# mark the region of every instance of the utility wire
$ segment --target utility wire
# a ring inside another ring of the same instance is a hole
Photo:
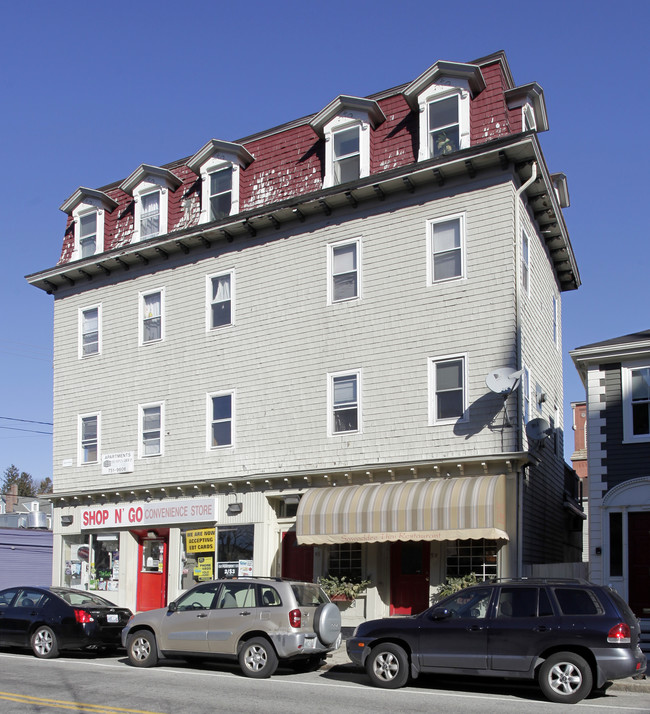
[[[0,420],[1,419],[20,422],[53,426],[52,422],[39,421],[24,419],[15,418],[0,416]],[[8,427],[3,427],[6,428]]]

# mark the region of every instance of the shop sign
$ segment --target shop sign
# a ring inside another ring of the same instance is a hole
[[[237,560],[239,561],[225,562],[219,562],[217,565],[218,579],[226,578],[252,577],[253,569],[253,560]]]
[[[214,551],[216,545],[215,528],[190,531],[186,531],[186,551],[192,553],[207,551]]]
[[[102,464],[101,471],[102,475],[118,474],[123,473],[132,473],[134,470],[134,452],[118,452],[102,455],[101,464]]]
[[[217,498],[194,498],[173,500],[161,502],[131,502],[123,504],[108,504],[100,506],[84,507],[80,509],[81,530],[104,528],[134,527],[179,524],[217,521]]]
[[[194,575],[197,580],[202,581],[213,580],[213,558],[209,556],[207,557],[199,557],[197,566],[194,569]]]

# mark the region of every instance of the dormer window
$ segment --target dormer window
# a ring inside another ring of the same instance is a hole
[[[371,131],[385,120],[385,116],[376,101],[366,99],[341,95],[328,105],[311,120],[310,125],[325,141],[325,161],[323,187],[325,188],[357,180],[370,175],[370,145]]]
[[[63,211],[72,217],[74,226],[74,246],[71,257],[72,260],[88,258],[104,251],[104,236],[105,214],[114,210],[118,203],[101,191],[84,188],[80,188],[60,207]]]
[[[193,156],[188,162],[187,166],[201,177],[201,211],[198,223],[207,223],[224,219],[240,212],[240,194],[239,190],[241,171],[247,167],[255,158],[241,145],[223,141],[212,139]]]
[[[340,184],[355,180],[361,177],[360,133],[361,129],[360,124],[349,128],[332,133],[334,142],[332,159],[333,163],[334,183]]]
[[[169,230],[168,221],[168,201],[170,191],[174,191],[182,184],[181,180],[170,171],[163,168],[143,164],[121,184],[120,189],[133,196],[135,208],[133,240],[135,242],[166,234]]]
[[[408,85],[404,92],[405,98],[414,111],[419,112],[419,143],[418,160],[422,161],[439,157],[443,157],[470,146],[470,100],[486,87],[480,68],[476,65],[439,61]]]
[[[540,132],[548,130],[548,122],[543,91],[540,85],[535,82],[507,90],[504,94],[508,108],[512,112],[516,115],[517,110],[521,110],[521,132],[532,131]]]

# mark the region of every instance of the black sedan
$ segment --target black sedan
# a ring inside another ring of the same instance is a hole
[[[130,609],[118,607],[95,593],[60,587],[13,587],[0,591],[0,646],[30,647],[38,658],[52,658],[58,656],[60,650],[73,649],[113,649],[119,646],[121,631],[132,615]]]

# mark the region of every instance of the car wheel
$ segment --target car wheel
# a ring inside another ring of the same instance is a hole
[[[156,665],[158,660],[157,650],[155,637],[153,633],[147,630],[143,630],[129,635],[127,639],[127,653],[131,664],[138,667],[150,667]]]
[[[33,652],[36,657],[47,659],[57,657],[59,653],[57,638],[55,634],[51,628],[43,625],[38,627],[31,636],[31,647]]]
[[[276,670],[278,666],[278,658],[273,647],[269,641],[262,637],[255,637],[243,643],[240,649],[238,658],[241,669],[244,675],[253,678],[265,678],[271,676]]]
[[[593,677],[590,666],[584,658],[574,653],[566,652],[561,652],[550,656],[540,667],[539,676],[539,685],[546,698],[553,702],[560,703],[576,703],[582,700],[592,691]]]
[[[366,661],[366,671],[374,685],[383,688],[395,689],[405,685],[409,677],[409,669],[408,657],[404,649],[397,645],[388,643],[374,647]]]
[[[324,603],[319,606],[314,614],[314,629],[322,643],[328,646],[335,643],[341,631],[341,614],[339,609],[335,604],[331,603]]]

